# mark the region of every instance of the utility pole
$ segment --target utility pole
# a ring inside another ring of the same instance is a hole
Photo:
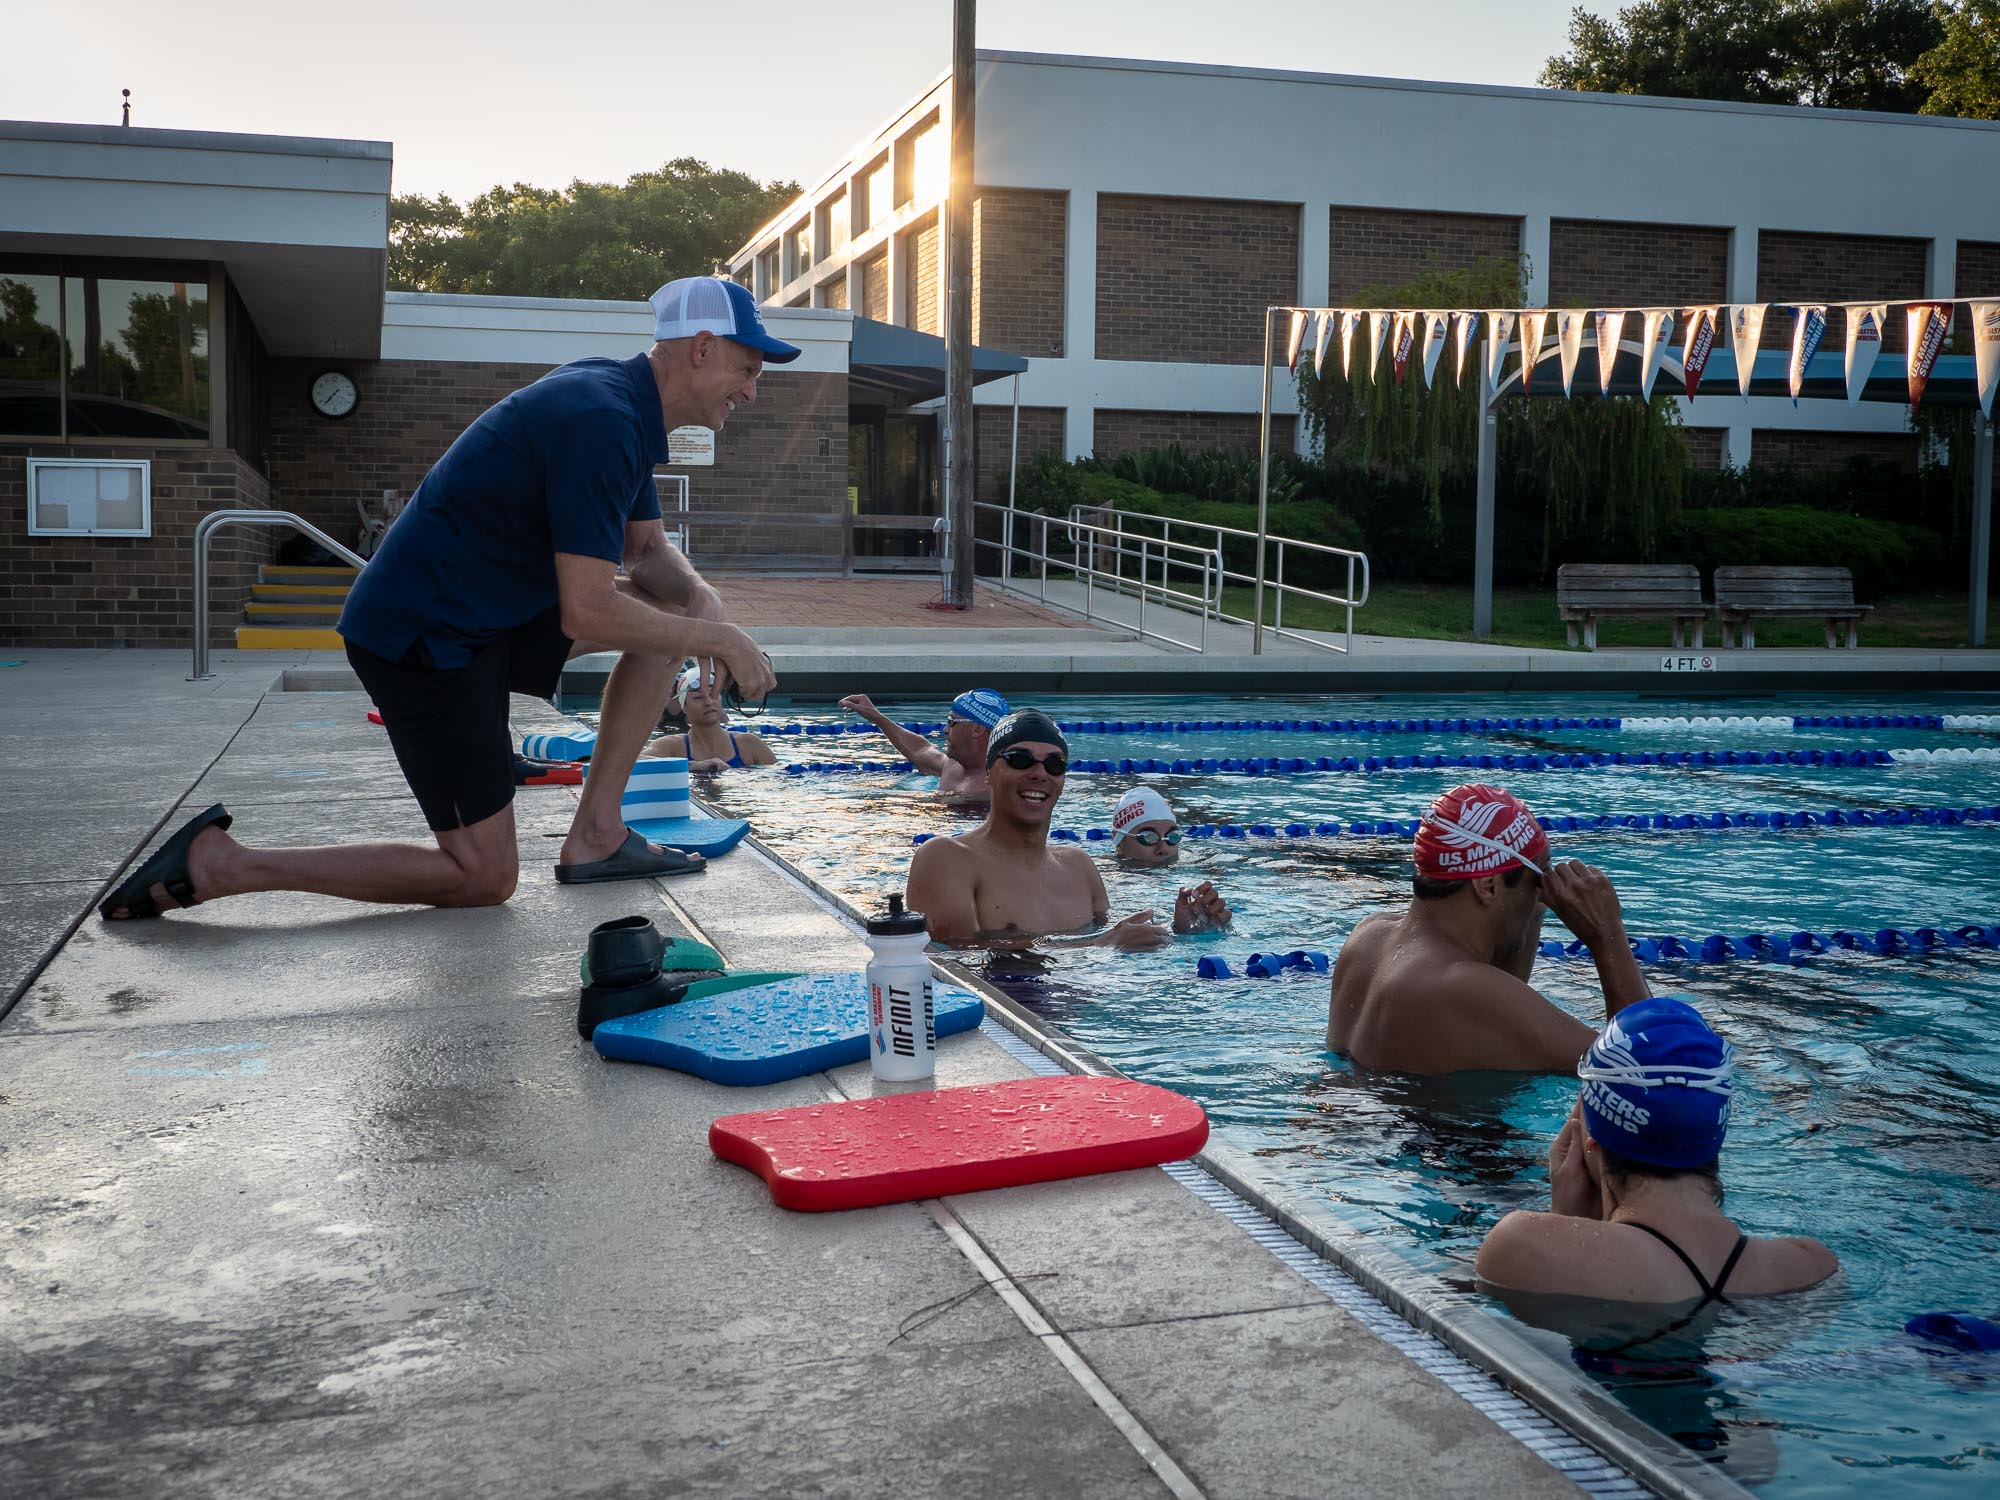
[[[950,564],[946,587],[946,603],[962,609],[971,607],[974,588],[975,534],[974,417],[972,367],[972,232],[975,124],[974,120],[976,0],[954,0],[948,192],[944,208],[947,280],[946,430],[947,434],[946,510],[951,519]]]

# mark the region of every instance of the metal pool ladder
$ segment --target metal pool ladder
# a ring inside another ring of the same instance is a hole
[[[306,534],[359,570],[366,567],[367,561],[300,516],[287,511],[264,509],[231,509],[208,513],[197,525],[194,540],[195,562],[193,595],[194,618],[191,681],[207,680],[214,675],[209,667],[209,596],[210,576],[209,545],[214,532],[228,524],[290,526]]]

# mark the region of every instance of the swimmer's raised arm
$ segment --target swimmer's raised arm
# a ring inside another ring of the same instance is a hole
[[[1627,936],[1617,893],[1611,881],[1596,867],[1574,860],[1555,864],[1544,877],[1543,901],[1589,949],[1604,989],[1607,1019],[1628,1005],[1649,997],[1650,991]]]
[[[945,754],[927,739],[908,730],[881,713],[866,694],[854,694],[841,698],[839,706],[857,715],[878,729],[894,748],[920,772],[934,776],[941,775],[947,761]]]

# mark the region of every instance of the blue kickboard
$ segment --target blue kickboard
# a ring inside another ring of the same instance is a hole
[[[692,996],[678,1004],[607,1021],[594,1028],[593,1045],[604,1058],[666,1067],[729,1086],[761,1086],[868,1059],[868,1000],[864,974],[807,974],[705,996]],[[975,994],[952,986],[935,986],[935,1033],[940,1037],[977,1028],[984,1016],[983,1001]]]
[[[629,819],[626,825],[654,843],[686,852],[698,853],[708,857],[720,856],[735,848],[749,832],[750,825],[744,820],[698,816],[681,819]]]

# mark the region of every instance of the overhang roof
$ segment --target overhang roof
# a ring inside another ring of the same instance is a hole
[[[849,400],[851,405],[902,407],[945,396],[946,340],[916,330],[855,316],[849,358]],[[975,345],[972,352],[974,386],[1026,372],[1028,359]]]

